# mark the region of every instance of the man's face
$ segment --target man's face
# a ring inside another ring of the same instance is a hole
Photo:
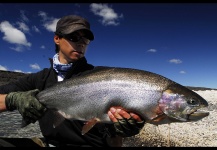
[[[62,63],[69,63],[74,62],[83,57],[85,54],[87,46],[87,45],[91,41],[86,38],[85,37],[85,32],[81,31],[78,31],[74,32],[71,34],[66,35],[61,38],[57,36],[58,37],[54,37],[55,44],[56,43],[59,47],[59,61]]]

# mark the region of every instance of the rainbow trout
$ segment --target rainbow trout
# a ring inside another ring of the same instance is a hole
[[[105,123],[112,123],[107,114],[110,107],[123,107],[125,110],[139,114],[148,123],[157,125],[175,122],[186,122],[199,120],[209,115],[209,113],[197,110],[208,106],[207,101],[199,95],[191,90],[161,75],[150,72],[131,68],[109,67],[97,67],[91,71],[87,71],[83,74],[58,83],[52,87],[44,90],[37,94],[37,99],[49,109],[62,116],[62,118],[72,120],[80,120],[88,122],[84,126],[82,133],[83,135],[90,130],[95,124],[100,122]],[[56,127],[59,124],[54,123]]]

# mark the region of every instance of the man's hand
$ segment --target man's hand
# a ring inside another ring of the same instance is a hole
[[[40,90],[37,89],[33,90],[25,92],[12,92],[7,95],[5,99],[5,103],[7,110],[12,111],[16,109],[17,109],[22,116],[24,120],[25,120],[30,123],[34,123],[42,116],[46,109],[36,98],[35,96],[39,91]]]
[[[128,113],[120,108],[116,109],[113,107],[112,106],[108,112],[109,118],[110,118],[113,123],[114,121],[114,127],[116,131],[117,135],[124,137],[128,137],[133,136],[139,133],[141,129],[142,129],[145,123],[145,121],[140,118],[141,117],[136,114],[132,113]]]

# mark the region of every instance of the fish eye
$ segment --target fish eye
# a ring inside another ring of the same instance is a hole
[[[192,98],[188,100],[188,104],[195,105],[197,104],[197,100],[193,98]]]

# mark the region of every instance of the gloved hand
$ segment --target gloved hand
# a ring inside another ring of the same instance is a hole
[[[128,137],[133,136],[139,133],[142,128],[144,125],[145,121],[138,122],[134,119],[132,117],[128,119],[123,118],[125,119],[118,119],[118,122],[116,122],[115,121],[114,126],[116,130],[117,135],[124,137]]]
[[[7,95],[5,99],[5,103],[7,110],[12,111],[16,109],[17,109],[22,116],[25,121],[30,123],[34,123],[42,116],[46,109],[36,98],[35,95],[40,92],[39,91],[38,89],[34,89],[36,90],[32,90],[24,92],[12,92]]]
[[[126,111],[119,109],[115,110],[114,108],[111,108],[109,114],[108,112],[110,119],[114,122],[114,126],[116,134],[122,137],[128,137],[133,136],[139,133],[140,131],[143,127],[145,123],[145,120],[143,120],[137,115],[133,113],[127,113]]]

